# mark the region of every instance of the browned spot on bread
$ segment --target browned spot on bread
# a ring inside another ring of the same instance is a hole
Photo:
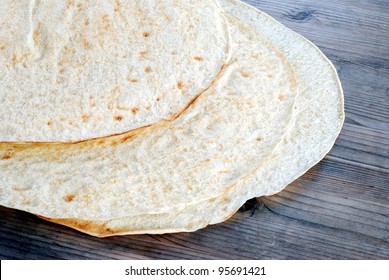
[[[139,54],[139,58],[141,59],[145,59],[147,54],[148,54],[148,51],[141,51]]]
[[[4,154],[2,158],[3,160],[7,160],[11,158],[14,152],[15,151],[11,149],[7,149],[5,154]]]
[[[3,160],[7,160],[11,158],[11,155],[9,154],[7,154],[2,157]]]
[[[142,36],[143,34],[143,38],[144,36],[146,38],[150,36],[150,33],[148,32],[143,32]]]
[[[285,100],[285,96],[281,94],[278,96],[279,101],[280,100],[281,101]]]
[[[242,71],[239,73],[243,76],[241,77],[248,78],[249,76],[250,75],[246,72]]]
[[[224,197],[222,200],[222,202],[226,203],[230,203],[231,201],[232,200],[227,197]]]
[[[161,99],[159,96],[156,100],[156,101],[160,101]]]
[[[93,96],[89,96],[90,104],[91,107],[95,107],[96,105],[95,100],[94,102],[94,97]]]
[[[90,24],[89,20],[87,17],[84,21],[84,25],[87,26]]]
[[[84,123],[88,121],[89,117],[89,116],[85,114],[83,115],[82,116],[82,120]]]
[[[6,42],[0,42],[0,51],[5,49],[5,48],[7,44]]]
[[[59,74],[64,74],[65,70],[62,68],[60,69],[59,70]]]
[[[13,65],[15,65],[19,63],[19,60],[16,54],[17,53],[13,53],[11,60]]]
[[[261,137],[257,137],[256,140],[257,141],[259,142],[263,140],[262,139]]]
[[[138,79],[130,79],[128,80],[132,83],[137,83],[138,81]]]
[[[29,200],[24,200],[23,203],[25,205],[30,205],[31,203],[31,201]]]
[[[73,201],[75,197],[75,195],[73,194],[69,194],[67,195],[63,198],[65,202],[67,202],[68,203]]]
[[[205,59],[199,56],[197,56],[193,58],[198,61],[202,61]]]
[[[146,106],[145,108],[146,110],[150,110],[152,108],[150,106]]]
[[[133,135],[128,135],[124,136],[121,140],[123,142],[127,141],[128,140],[133,138],[135,136]]]
[[[121,7],[122,3],[120,1],[116,0],[115,1],[115,5],[114,12],[120,14],[121,12]]]
[[[48,121],[47,124],[49,126],[53,125],[52,124],[52,121]]]
[[[105,223],[89,221],[86,221],[74,219],[54,219],[41,216],[38,215],[38,217],[47,221],[48,221],[65,225],[83,232],[89,233],[95,236],[101,237],[105,237],[111,235],[112,235],[118,230],[107,226]]]
[[[194,226],[192,222],[189,222],[186,226],[187,230],[188,229],[194,228],[192,227]]]
[[[69,8],[74,5],[74,0],[68,0],[67,3],[67,8]]]
[[[152,70],[150,66],[147,67],[143,70],[147,73],[150,73]]]
[[[110,27],[110,21],[108,17],[108,15],[104,15],[101,20],[103,24],[103,28],[104,30],[108,30]]]
[[[268,78],[272,78],[274,76],[271,74],[267,74]]]
[[[113,118],[117,121],[122,121],[123,120],[123,116],[116,116]]]
[[[183,82],[182,81],[178,81],[177,84],[177,88],[181,89],[182,90],[184,86]]]
[[[12,188],[16,191],[26,191],[32,188],[29,187],[21,186],[15,186]]]
[[[82,42],[83,48],[86,50],[90,50],[91,48],[91,44],[88,42],[90,41],[88,41],[84,38],[83,37]]]
[[[136,115],[138,113],[139,109],[137,108],[132,108],[131,111],[133,115]]]
[[[104,15],[102,18],[102,22],[105,23],[109,23],[108,15]]]
[[[38,40],[40,33],[38,30],[35,30],[33,33],[33,40],[35,43],[39,41]]]

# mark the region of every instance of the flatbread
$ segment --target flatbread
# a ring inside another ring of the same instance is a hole
[[[147,0],[115,0],[93,1],[88,0],[48,1],[23,0],[19,1],[0,0],[0,142],[75,142],[119,134],[177,117],[182,111],[211,85],[230,58],[230,36],[227,22],[220,6],[216,0],[167,0],[163,1]]]
[[[128,134],[74,144],[61,144],[43,145],[1,144],[0,165],[0,196],[2,205],[23,210],[50,218],[73,218],[87,220],[103,220],[135,215],[177,212],[188,205],[218,196],[257,170],[277,146],[287,132],[293,115],[294,103],[297,93],[294,73],[284,56],[258,34],[230,18],[233,52],[230,63],[226,66],[217,82],[197,99],[179,118]]]
[[[344,102],[342,88],[335,69],[331,63],[318,48],[306,39],[287,28],[266,14],[243,3],[233,0],[222,0],[221,3],[227,14],[240,20],[244,25],[251,27],[284,53],[287,59],[291,64],[297,79],[299,92],[295,102],[295,112],[293,123],[282,143],[274,150],[272,155],[252,176],[240,181],[221,195],[208,200],[192,204],[176,212],[133,216],[101,221],[97,220],[89,221],[73,219],[49,219],[50,221],[68,226],[89,234],[101,237],[116,235],[150,233],[158,234],[176,232],[193,231],[211,224],[219,223],[229,218],[247,199],[258,196],[267,196],[279,192],[323,158],[332,147],[342,127],[344,120]]]

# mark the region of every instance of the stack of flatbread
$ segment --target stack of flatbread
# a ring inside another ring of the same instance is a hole
[[[31,212],[50,221],[68,226],[89,234],[101,237],[115,235],[191,231],[226,220],[250,198],[276,194],[323,158],[333,146],[344,121],[343,94],[336,70],[316,46],[262,12],[235,0],[170,0],[38,1],[30,0],[12,1],[0,0],[0,205]]]

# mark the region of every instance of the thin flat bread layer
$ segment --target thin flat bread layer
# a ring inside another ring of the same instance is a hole
[[[295,102],[295,115],[292,127],[282,142],[268,159],[253,175],[239,182],[217,197],[190,205],[176,212],[124,217],[117,219],[101,221],[97,220],[91,221],[72,219],[47,219],[53,222],[67,226],[88,234],[101,237],[116,235],[137,234],[147,233],[154,234],[195,231],[208,225],[223,222],[235,213],[244,202],[253,197],[268,196],[279,192],[317,163],[329,152],[341,130],[344,120],[344,99],[341,85],[335,69],[331,63],[317,47],[306,39],[282,25],[265,13],[241,2],[233,0],[220,0],[222,5],[228,15],[234,17],[260,34],[283,52],[292,66],[298,82],[299,93]]]
[[[168,0],[164,1],[148,0],[114,0],[92,1],[88,0],[48,1],[23,0],[19,1],[0,0],[0,142],[74,142],[119,134],[174,118],[211,85],[230,58],[230,36],[227,22],[220,6],[216,0]]]
[[[296,90],[296,82],[292,69],[283,56],[257,34],[231,18],[231,28],[234,52],[231,60],[214,86],[198,98],[196,102],[177,119],[124,135],[73,144],[27,145],[4,143],[0,145],[0,205],[23,210],[50,218],[72,218],[88,220],[103,220],[135,215],[176,212],[188,205],[216,197],[258,168],[283,138],[292,119]]]

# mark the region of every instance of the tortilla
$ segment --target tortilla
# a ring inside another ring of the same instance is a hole
[[[194,231],[211,224],[219,223],[227,219],[248,199],[253,197],[273,195],[283,189],[317,163],[329,152],[341,130],[344,120],[344,102],[342,88],[335,69],[331,63],[318,48],[306,39],[287,28],[266,14],[243,3],[232,0],[222,0],[221,3],[227,14],[238,19],[245,25],[251,27],[285,54],[286,58],[291,64],[299,84],[298,88],[299,92],[295,102],[296,111],[290,129],[282,142],[268,159],[252,176],[240,181],[221,195],[208,200],[189,205],[177,212],[132,216],[102,221],[96,220],[89,221],[73,219],[49,219],[50,221],[68,226],[89,234],[101,237],[116,235],[150,233],[156,234],[189,231]]]
[[[230,58],[230,38],[227,21],[218,2],[213,0],[168,0],[164,1],[146,0],[127,1],[119,0],[89,1],[74,0],[62,1],[38,1],[30,0],[12,1],[0,0],[0,142],[75,142],[123,133],[176,117],[211,85]]]
[[[103,220],[136,215],[176,212],[188,205],[218,196],[258,169],[287,133],[294,111],[293,105],[297,94],[294,72],[284,56],[258,34],[230,18],[233,52],[230,63],[226,66],[217,82],[205,92],[176,120],[168,121],[123,135],[72,144],[1,144],[0,165],[0,196],[2,205],[23,210],[50,218],[72,218],[86,220]]]

